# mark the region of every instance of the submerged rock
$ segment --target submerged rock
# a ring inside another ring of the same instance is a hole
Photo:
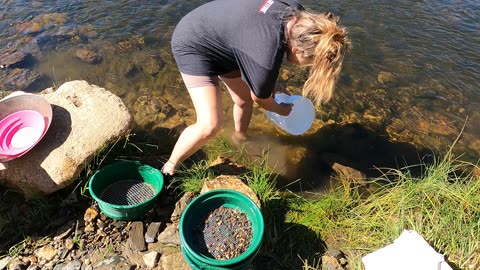
[[[155,96],[154,97],[150,96],[143,95],[143,96],[138,97],[136,101],[133,106],[134,116],[136,122],[138,126],[153,126],[161,124],[169,118],[176,114],[175,108],[163,98]]]
[[[39,82],[47,76],[34,70],[30,69],[26,69],[16,68],[17,69],[8,70],[7,74],[0,83],[0,88],[4,88],[11,91],[23,91],[32,89]]]
[[[378,82],[382,83],[386,83],[392,81],[394,79],[394,75],[390,72],[382,71],[377,75],[377,78]]]
[[[1,69],[15,68],[22,67],[26,67],[27,63],[26,63],[28,59],[31,55],[28,53],[14,49],[10,49],[12,50],[6,50],[0,51],[0,65]]]
[[[90,50],[84,49],[80,49],[75,52],[75,57],[84,62],[91,64],[96,64],[100,63],[103,59],[102,57],[95,52]]]

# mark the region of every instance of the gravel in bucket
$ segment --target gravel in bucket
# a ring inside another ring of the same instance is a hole
[[[222,206],[221,206],[204,215],[196,225],[197,230],[198,230],[193,239],[193,240],[198,246],[201,253],[206,256],[212,257],[218,260],[225,260],[237,257],[244,253],[250,245],[252,240],[252,224],[247,215],[239,210]]]
[[[149,199],[154,196],[154,191],[153,187],[149,184],[139,180],[122,180],[114,183],[108,186],[102,193],[100,197],[105,202],[116,205],[132,205],[141,203]]]

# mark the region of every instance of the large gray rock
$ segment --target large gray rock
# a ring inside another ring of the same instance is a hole
[[[52,104],[53,114],[51,126],[43,139],[32,149],[26,154],[16,159],[0,164],[0,183],[14,189],[21,191],[27,197],[41,194],[46,196],[71,184],[100,149],[127,135],[133,125],[133,118],[121,99],[107,90],[83,81],[70,81],[62,85],[55,91],[41,95]]]

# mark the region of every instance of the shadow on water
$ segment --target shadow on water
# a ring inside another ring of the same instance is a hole
[[[306,191],[318,191],[336,184],[329,182],[334,174],[333,165],[338,164],[355,169],[363,174],[368,178],[373,178],[384,176],[385,171],[389,169],[400,169],[408,167],[411,176],[420,176],[426,165],[431,164],[434,159],[434,153],[429,149],[419,149],[409,143],[393,142],[385,131],[373,131],[359,124],[347,124],[343,125],[331,124],[325,126],[314,134],[298,137],[284,136],[280,139],[283,144],[301,146],[305,146],[306,152],[294,169],[296,178],[302,180],[287,184],[289,180],[284,177],[280,176],[278,182],[287,185],[288,189],[295,192]]]
[[[419,148],[410,143],[392,141],[386,131],[379,129],[371,129],[359,124],[330,124],[324,126],[315,133],[301,136],[284,135],[279,137],[275,136],[254,135],[252,139],[257,150],[246,150],[253,159],[268,155],[269,163],[272,168],[278,165],[279,168],[274,168],[278,188],[287,189],[296,193],[314,194],[323,192],[329,188],[338,185],[335,181],[336,172],[333,167],[337,164],[356,170],[367,178],[387,178],[386,171],[393,169],[407,169],[412,177],[420,177],[426,166],[431,165],[437,155],[431,149]],[[144,153],[137,158],[155,167],[160,168],[167,159],[182,129],[178,127],[173,129],[159,128],[152,130],[138,130],[135,136],[160,147],[151,155]],[[208,154],[200,150],[183,163],[187,167],[206,159]],[[291,152],[296,148],[305,150],[296,161],[292,161]],[[272,150],[264,150],[268,147]]]

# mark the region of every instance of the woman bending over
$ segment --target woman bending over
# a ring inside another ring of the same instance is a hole
[[[196,8],[181,19],[174,31],[171,43],[174,56],[196,112],[196,122],[185,129],[180,135],[168,160],[161,169],[165,175],[172,175],[179,164],[197,151],[216,135],[222,125],[222,103],[219,82],[223,81],[231,96],[234,104],[233,115],[235,132],[233,136],[236,140],[245,140],[253,109],[254,102],[266,110],[286,116],[291,112],[293,104],[277,103],[274,98],[275,93],[290,93],[277,82],[283,58],[296,65],[310,67],[310,74],[303,87],[303,95],[312,97],[317,105],[327,102],[332,96],[335,83],[341,69],[344,56],[350,45],[345,28],[339,25],[339,19],[330,13],[315,13],[307,11],[295,0],[214,0]]]

